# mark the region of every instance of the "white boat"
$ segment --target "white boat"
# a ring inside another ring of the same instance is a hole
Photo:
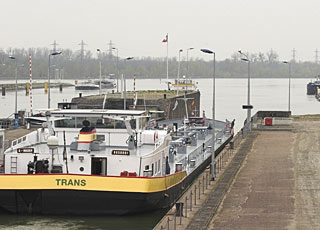
[[[0,175],[0,210],[4,212],[17,213],[72,215],[122,214],[142,212],[168,207],[174,203],[211,161],[212,149],[212,129],[210,129],[212,121],[206,118],[197,118],[181,120],[162,121],[152,125],[148,121],[145,111],[129,110],[75,110],[67,109],[50,111],[46,114],[47,126],[32,132],[12,142],[12,146],[5,151],[5,174]],[[215,121],[216,131],[215,152],[216,156],[232,138],[231,133],[225,122]]]
[[[82,82],[84,83],[80,83],[76,85],[75,84],[75,89],[78,90],[99,90],[100,87],[97,84],[89,82]]]
[[[112,89],[116,87],[116,83],[115,83],[114,79],[102,79],[101,82],[101,88],[104,89]],[[100,86],[100,80],[98,80],[94,81],[95,84],[99,86]]]

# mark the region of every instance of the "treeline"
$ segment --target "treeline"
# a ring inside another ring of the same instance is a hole
[[[114,74],[125,74],[127,78],[132,78],[134,74],[140,78],[166,78],[166,59],[149,57],[135,58],[127,61],[107,53],[100,53],[99,57],[93,57],[92,52],[88,51],[82,52],[75,52],[69,49],[64,49],[61,55],[51,56],[50,65],[50,75],[52,79],[56,78],[71,79],[87,79],[98,78],[100,73],[99,64],[101,60],[102,72],[102,76],[108,76]],[[50,50],[46,48],[33,48],[29,49],[16,49],[0,50],[0,80],[14,79],[16,64],[18,69],[18,79],[29,79],[29,54],[32,54],[32,71],[34,79],[47,79],[48,75],[48,66]],[[283,78],[288,77],[288,66],[279,61],[278,55],[275,51],[271,50],[266,53],[248,54],[251,62],[250,69],[251,77],[256,78]],[[247,77],[247,63],[241,60],[240,53],[234,53],[230,58],[216,62],[216,77],[221,78],[243,78]],[[313,62],[297,62],[291,61],[291,77],[296,78],[307,78],[311,79],[320,73],[320,65]],[[197,58],[190,58],[188,64],[189,76],[200,78],[212,77],[213,62]],[[177,76],[178,60],[172,57],[169,61],[169,77],[174,78]],[[186,60],[181,60],[180,76],[187,75],[187,64]],[[14,56],[16,59],[10,59],[9,56]]]

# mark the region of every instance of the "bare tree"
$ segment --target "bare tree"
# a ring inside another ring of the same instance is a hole
[[[269,64],[270,63],[276,62],[278,61],[278,57],[279,57],[277,53],[271,49],[268,53],[267,51],[267,56]]]

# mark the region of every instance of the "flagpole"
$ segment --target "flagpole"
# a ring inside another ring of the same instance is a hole
[[[168,42],[169,44],[168,39],[168,33],[166,37],[167,41],[167,80],[168,90],[170,90],[169,86],[168,73]]]

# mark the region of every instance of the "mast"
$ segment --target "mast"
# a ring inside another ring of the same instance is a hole
[[[192,100],[195,98],[187,98],[187,92],[185,89],[184,93],[184,97],[182,98],[177,98],[177,100],[183,100],[185,104],[185,114],[186,112],[185,118],[188,119],[189,119],[188,116],[188,109],[187,105],[188,107],[187,102],[188,100]]]
[[[166,35],[167,43],[167,77],[168,91],[169,89],[169,85],[168,72],[168,34]]]

